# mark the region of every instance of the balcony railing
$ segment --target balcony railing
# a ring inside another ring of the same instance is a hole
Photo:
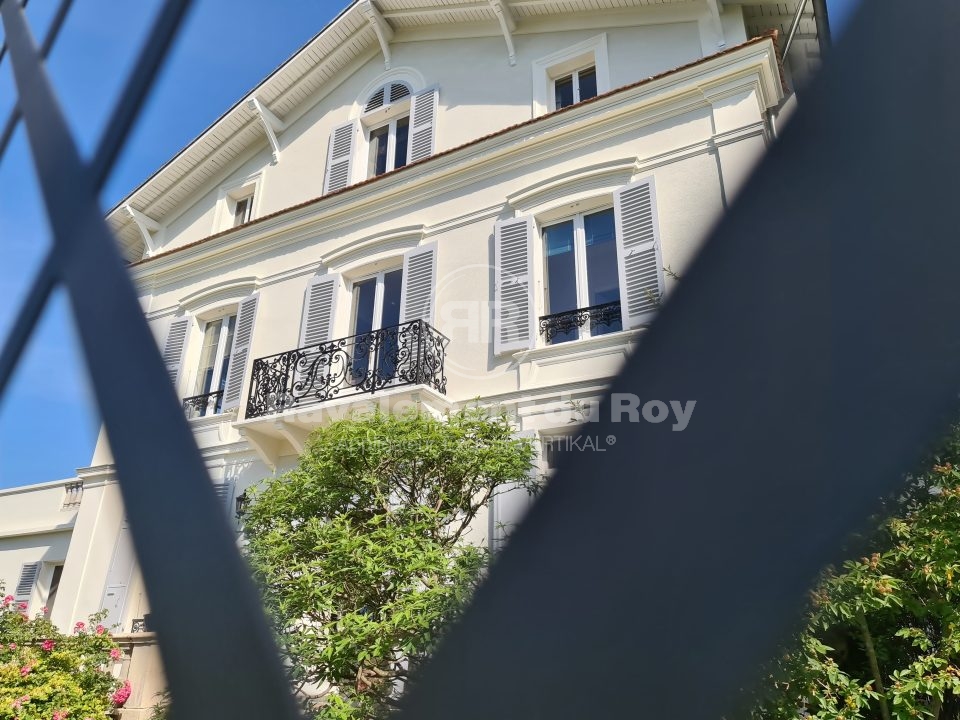
[[[223,391],[217,391],[185,398],[181,402],[188,419],[216,414],[221,411]]]
[[[253,363],[250,391],[246,407],[246,418],[253,418],[350,395],[376,392],[384,388],[418,384],[426,385],[442,393],[447,389],[444,371],[445,348],[449,340],[425,322],[419,320],[257,359]]]
[[[589,321],[591,335],[611,332],[622,329],[621,305],[620,300],[608,303],[539,317],[539,331],[549,344],[557,339],[561,342],[575,338],[565,336],[582,327]]]

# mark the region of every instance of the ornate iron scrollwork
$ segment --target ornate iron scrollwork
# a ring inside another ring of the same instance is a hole
[[[601,328],[612,329],[617,324],[622,322],[621,307],[620,300],[609,303],[543,316],[539,320],[539,333],[544,336],[548,343],[558,336],[583,327],[589,320],[592,333]]]
[[[182,405],[187,415],[188,419],[216,414],[220,412],[222,401],[223,391],[217,391],[204,394],[183,398]]]
[[[254,360],[246,411],[246,418],[258,417],[296,407],[361,393],[373,393],[384,388],[422,383],[445,394],[444,356],[448,339],[425,322],[418,320]]]

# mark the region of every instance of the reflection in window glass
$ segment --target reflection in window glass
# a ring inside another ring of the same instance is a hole
[[[597,80],[595,67],[591,67],[578,72],[579,101],[583,101],[597,96]]]
[[[614,302],[620,299],[614,212],[611,208],[603,211],[584,216],[584,230],[586,253],[588,304],[594,306]],[[591,324],[591,335],[603,334],[622,330],[622,323],[618,321],[609,325],[603,324]]]
[[[574,222],[570,220],[542,228],[546,252],[547,310],[547,315],[578,309],[576,264],[574,248]],[[555,334],[551,342],[558,343],[576,339],[580,336],[577,330],[573,330]]]
[[[389,135],[389,126],[385,126],[371,131],[370,136],[370,142],[368,170],[368,177],[378,176],[385,173],[387,169],[387,151]]]
[[[408,149],[409,121],[409,117],[405,117],[398,120],[396,126],[396,133],[394,159],[393,169],[397,169],[406,165]]]
[[[574,104],[574,82],[572,74],[558,79],[554,82],[555,98],[555,108],[560,109],[568,106]]]
[[[217,352],[219,343],[222,320],[216,320],[206,324],[204,331],[203,343],[201,349],[200,362],[196,379],[193,395],[202,395],[210,392],[212,386]]]

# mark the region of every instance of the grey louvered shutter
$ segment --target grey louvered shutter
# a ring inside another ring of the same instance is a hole
[[[410,250],[404,255],[402,288],[401,292],[400,323],[421,320],[432,325],[435,304],[437,248],[436,242]]]
[[[179,393],[179,382],[186,345],[192,320],[190,315],[176,318],[171,322],[163,349],[163,358],[175,388]]]
[[[411,163],[429,157],[434,154],[436,121],[438,106],[438,91],[435,87],[415,94],[411,101],[410,139],[408,154],[408,162]]]
[[[350,185],[352,176],[351,169],[353,155],[354,141],[357,131],[357,122],[353,121],[347,124],[334,128],[331,134],[328,149],[326,173],[324,187],[324,194],[340,190]]]
[[[238,407],[249,357],[249,353],[259,298],[258,293],[254,293],[240,302],[237,317],[233,346],[228,366],[227,377],[222,404],[223,410],[227,410]]]
[[[225,481],[225,482],[213,485],[215,494],[218,500],[223,506],[227,512],[227,513],[232,515],[231,503],[234,495],[234,484],[230,481]]]
[[[534,502],[536,496],[530,493],[523,485],[512,483],[498,489],[491,501],[489,509],[489,549],[497,552],[505,545],[509,537],[520,523]],[[539,434],[535,431],[522,431],[515,433],[516,437],[534,440],[538,458],[540,453]],[[539,481],[539,464],[536,458],[528,473],[530,480]]]
[[[494,309],[494,354],[532,348],[535,340],[534,315],[532,245],[534,233],[533,217],[521,217],[515,219],[497,222],[495,228],[495,286]]]
[[[127,524],[123,523],[120,529],[107,575],[105,590],[101,607],[109,613],[103,623],[108,628],[122,624],[126,598],[136,561],[136,557],[132,541],[131,533]]]
[[[313,277],[308,284],[305,293],[298,347],[306,347],[328,342],[331,338],[337,294],[340,287],[340,274],[333,273]]]
[[[656,313],[664,290],[664,286],[656,196],[653,178],[648,178],[623,187],[614,193],[618,260],[622,318],[624,328],[636,327],[648,323]]]
[[[19,577],[14,594],[16,601],[21,602],[29,602],[41,568],[41,562],[34,562],[22,564]]]

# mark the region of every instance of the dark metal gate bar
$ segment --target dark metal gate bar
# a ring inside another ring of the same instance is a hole
[[[960,86],[948,75],[960,22],[960,8],[950,0],[930,0],[920,12],[901,0],[870,0],[831,59],[832,66],[810,89],[796,118],[698,259],[612,390],[646,399],[697,401],[695,416],[682,434],[662,425],[610,421],[608,401],[601,422],[583,432],[617,438],[607,454],[571,456],[497,564],[462,624],[454,629],[412,693],[404,717],[426,720],[648,717],[718,718],[789,625],[809,580],[867,514],[872,497],[891,489],[956,407],[960,351],[960,285],[954,277],[960,258],[952,214],[960,139],[953,126],[960,109]],[[170,0],[137,70],[92,164],[82,164],[57,106],[17,4],[9,0],[0,5],[25,119],[57,244],[45,271],[68,288],[94,386],[108,431],[179,717],[295,717],[259,604],[235,547],[97,201],[97,193],[187,4]],[[52,284],[40,278],[1,357],[0,372],[12,366]],[[134,389],[152,413],[135,413],[128,400]],[[186,586],[195,600],[189,608],[180,598]]]
[[[134,288],[98,204],[98,195],[190,3],[183,0],[169,0],[163,6],[112,115],[94,158],[88,165],[81,160],[48,81],[19,4],[6,0],[0,7],[24,120],[54,237],[54,247],[15,326],[12,347],[2,356],[11,366],[25,343],[24,332],[35,323],[55,278],[66,286],[95,393],[110,441],[140,564],[151,603],[176,717],[295,718],[297,713],[259,600],[207,476],[205,468],[138,303]],[[189,588],[190,602],[183,600]]]

